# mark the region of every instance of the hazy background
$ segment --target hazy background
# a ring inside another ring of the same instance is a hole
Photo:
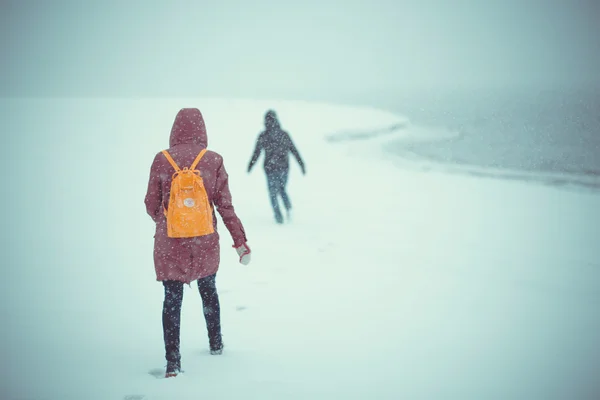
[[[596,0],[572,1],[401,1],[227,1],[26,1],[2,1],[0,16],[2,67],[0,86],[1,96],[226,96],[331,99],[341,101],[361,101],[361,96],[381,97],[413,88],[455,89],[528,85],[586,85],[600,83],[600,5]]]
[[[454,139],[393,147],[398,154],[408,151],[430,161],[517,170],[561,172],[600,176],[600,0],[404,1],[180,1],[3,1],[0,17],[2,63],[0,77],[0,97],[127,97],[131,98],[202,97],[314,100],[380,108],[406,116],[415,124],[449,128],[461,134]]]

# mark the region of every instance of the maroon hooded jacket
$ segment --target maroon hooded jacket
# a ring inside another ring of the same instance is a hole
[[[190,238],[169,238],[167,234],[166,218],[163,209],[168,207],[172,177],[174,170],[161,151],[156,155],[152,164],[145,202],[147,212],[156,223],[154,250],[154,260],[157,281],[174,280],[186,283],[217,273],[220,258],[219,235],[217,231],[217,220],[214,213],[214,205],[220,214],[226,227],[230,233],[236,248],[248,241],[241,222],[235,213],[228,184],[228,175],[224,166],[222,156],[209,150],[204,155],[197,167],[201,174],[207,194],[213,208],[213,219],[216,233],[205,236]],[[201,150],[207,147],[207,134],[203,118],[199,110],[194,108],[186,108],[179,111],[175,119],[171,132],[169,153],[180,168],[189,167]]]

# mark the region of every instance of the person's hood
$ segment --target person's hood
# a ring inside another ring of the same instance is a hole
[[[265,115],[264,121],[266,130],[269,131],[276,131],[280,129],[280,124],[276,115],[275,111],[271,110],[269,110]]]
[[[197,144],[207,148],[207,134],[205,124],[200,110],[196,108],[183,108],[178,113],[173,124],[170,137],[170,147],[171,147],[181,144]]]

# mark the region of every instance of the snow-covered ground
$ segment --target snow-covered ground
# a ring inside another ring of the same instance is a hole
[[[404,169],[382,151],[387,142],[416,129],[403,118],[375,110],[309,103],[206,99],[121,100],[115,99],[7,99],[0,101],[4,146],[4,254],[2,287],[2,373],[0,397],[8,400],[83,399],[87,400],[276,399],[599,399],[600,358],[600,246],[600,195],[527,183]],[[179,107],[200,107],[207,123],[210,148],[224,155],[235,206],[246,228],[254,258],[248,267],[239,265],[228,234],[221,223],[222,262],[217,281],[221,299],[225,354],[210,357],[197,287],[185,288],[182,322],[182,375],[174,379],[157,379],[148,373],[164,366],[161,323],[162,285],[155,281],[152,259],[153,227],[143,205],[150,164],[155,153],[166,147],[172,122]],[[293,160],[289,190],[295,209],[291,225],[274,225],[261,167],[246,175],[246,167],[266,109],[274,107],[307,162],[307,175],[303,178]],[[405,127],[368,140],[330,143],[325,139],[401,125]]]

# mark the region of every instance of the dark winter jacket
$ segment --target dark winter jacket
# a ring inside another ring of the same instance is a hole
[[[152,163],[145,203],[147,212],[156,223],[156,229],[154,247],[154,261],[157,280],[175,280],[187,283],[216,273],[219,266],[220,255],[219,236],[217,230],[217,220],[213,212],[215,233],[205,236],[190,238],[168,238],[167,233],[166,219],[163,208],[168,208],[172,176],[175,171],[163,154],[159,152]],[[215,206],[231,236],[236,247],[246,242],[246,236],[241,222],[235,213],[228,184],[228,175],[224,166],[222,156],[209,150],[204,155],[197,167],[202,177],[211,205]],[[207,147],[207,134],[203,118],[198,108],[181,109],[175,119],[171,132],[169,153],[180,168],[189,167],[201,150]]]
[[[305,168],[304,163],[297,149],[288,133],[282,130],[275,114],[273,111],[268,111],[265,117],[265,130],[261,132],[256,142],[256,146],[248,167],[249,172],[258,159],[263,148],[265,152],[264,169],[267,174],[273,172],[281,172],[289,170],[289,153],[293,153],[304,174]]]

